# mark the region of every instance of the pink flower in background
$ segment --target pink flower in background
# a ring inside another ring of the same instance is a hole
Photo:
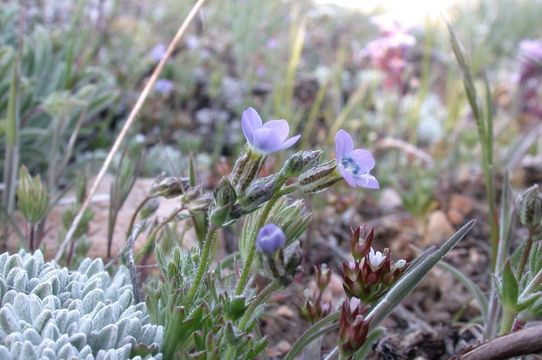
[[[386,74],[385,83],[386,88],[397,87],[401,88],[404,82],[403,75],[408,62],[407,56],[409,51],[416,43],[415,37],[407,33],[407,31],[396,22],[384,19],[380,17],[377,17],[372,20],[380,29],[382,36],[368,43],[364,49],[362,55],[370,60],[373,66]]]
[[[518,81],[520,107],[523,112],[542,119],[542,93],[540,90],[542,87],[542,40],[522,40],[519,45],[519,59],[520,65]]]

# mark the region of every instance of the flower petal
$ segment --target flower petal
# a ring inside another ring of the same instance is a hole
[[[364,149],[354,149],[350,154],[359,167],[359,172],[363,174],[368,172],[374,168],[375,164],[375,160],[371,153]]]
[[[280,146],[279,150],[283,150],[288,148],[294,145],[299,139],[301,135],[297,135],[290,138],[285,141],[284,140]]]
[[[368,174],[363,174],[365,175],[356,176],[355,178],[355,182],[357,186],[370,189],[379,189],[379,183],[377,179],[373,176]]]
[[[257,129],[262,127],[262,122],[261,118],[257,112],[251,107],[250,107],[244,111],[242,115],[242,129],[246,139],[251,144],[253,144],[254,131]]]
[[[340,163],[340,159],[345,155],[350,153],[353,149],[353,142],[352,138],[349,133],[342,129],[337,132],[335,139],[336,153],[336,157],[337,163]]]
[[[288,121],[280,119],[282,120],[273,120],[269,121],[264,124],[263,123],[263,128],[268,128],[273,130],[283,142],[288,137],[289,129]]]
[[[281,149],[282,144],[281,140],[272,129],[264,128],[260,128],[255,130],[253,134],[252,143],[253,147],[265,154],[270,154],[277,151]]]
[[[352,187],[356,187],[356,180],[350,172],[346,170],[340,165],[338,165],[337,168],[338,168],[340,173],[345,180],[348,184],[348,185]]]

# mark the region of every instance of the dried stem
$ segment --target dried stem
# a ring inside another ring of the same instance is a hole
[[[62,256],[66,247],[70,242],[82,218],[85,211],[88,207],[92,198],[96,192],[98,187],[110,165],[115,155],[120,148],[129,130],[133,124],[145,101],[163,69],[166,63],[171,56],[179,42],[185,33],[188,27],[205,1],[206,0],[198,0],[178,30],[168,47],[164,56],[156,67],[134,106],[102,166],[85,200],[70,227],[65,238],[57,251],[54,259],[58,262]]]
[[[542,352],[542,341],[539,340],[542,338],[542,325],[536,325],[507,335],[495,338],[478,346],[471,350],[454,358],[456,360],[495,360],[506,359],[519,356]]]

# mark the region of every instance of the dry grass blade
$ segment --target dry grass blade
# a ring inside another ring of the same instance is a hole
[[[83,215],[110,165],[115,155],[118,151],[150,92],[157,80],[166,63],[171,56],[174,50],[198,12],[205,0],[198,0],[185,19],[170,43],[165,54],[156,67],[134,106],[102,166],[85,200],[70,227],[66,235],[55,256],[55,261],[59,261],[66,247],[70,242],[81,220]]]

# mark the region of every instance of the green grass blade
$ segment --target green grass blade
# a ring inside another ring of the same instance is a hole
[[[416,264],[394,284],[388,292],[376,305],[366,317],[371,319],[371,328],[375,328],[386,317],[391,313],[394,309],[423,279],[434,266],[469,232],[475,224],[477,220],[471,220],[459,230],[439,248]]]

